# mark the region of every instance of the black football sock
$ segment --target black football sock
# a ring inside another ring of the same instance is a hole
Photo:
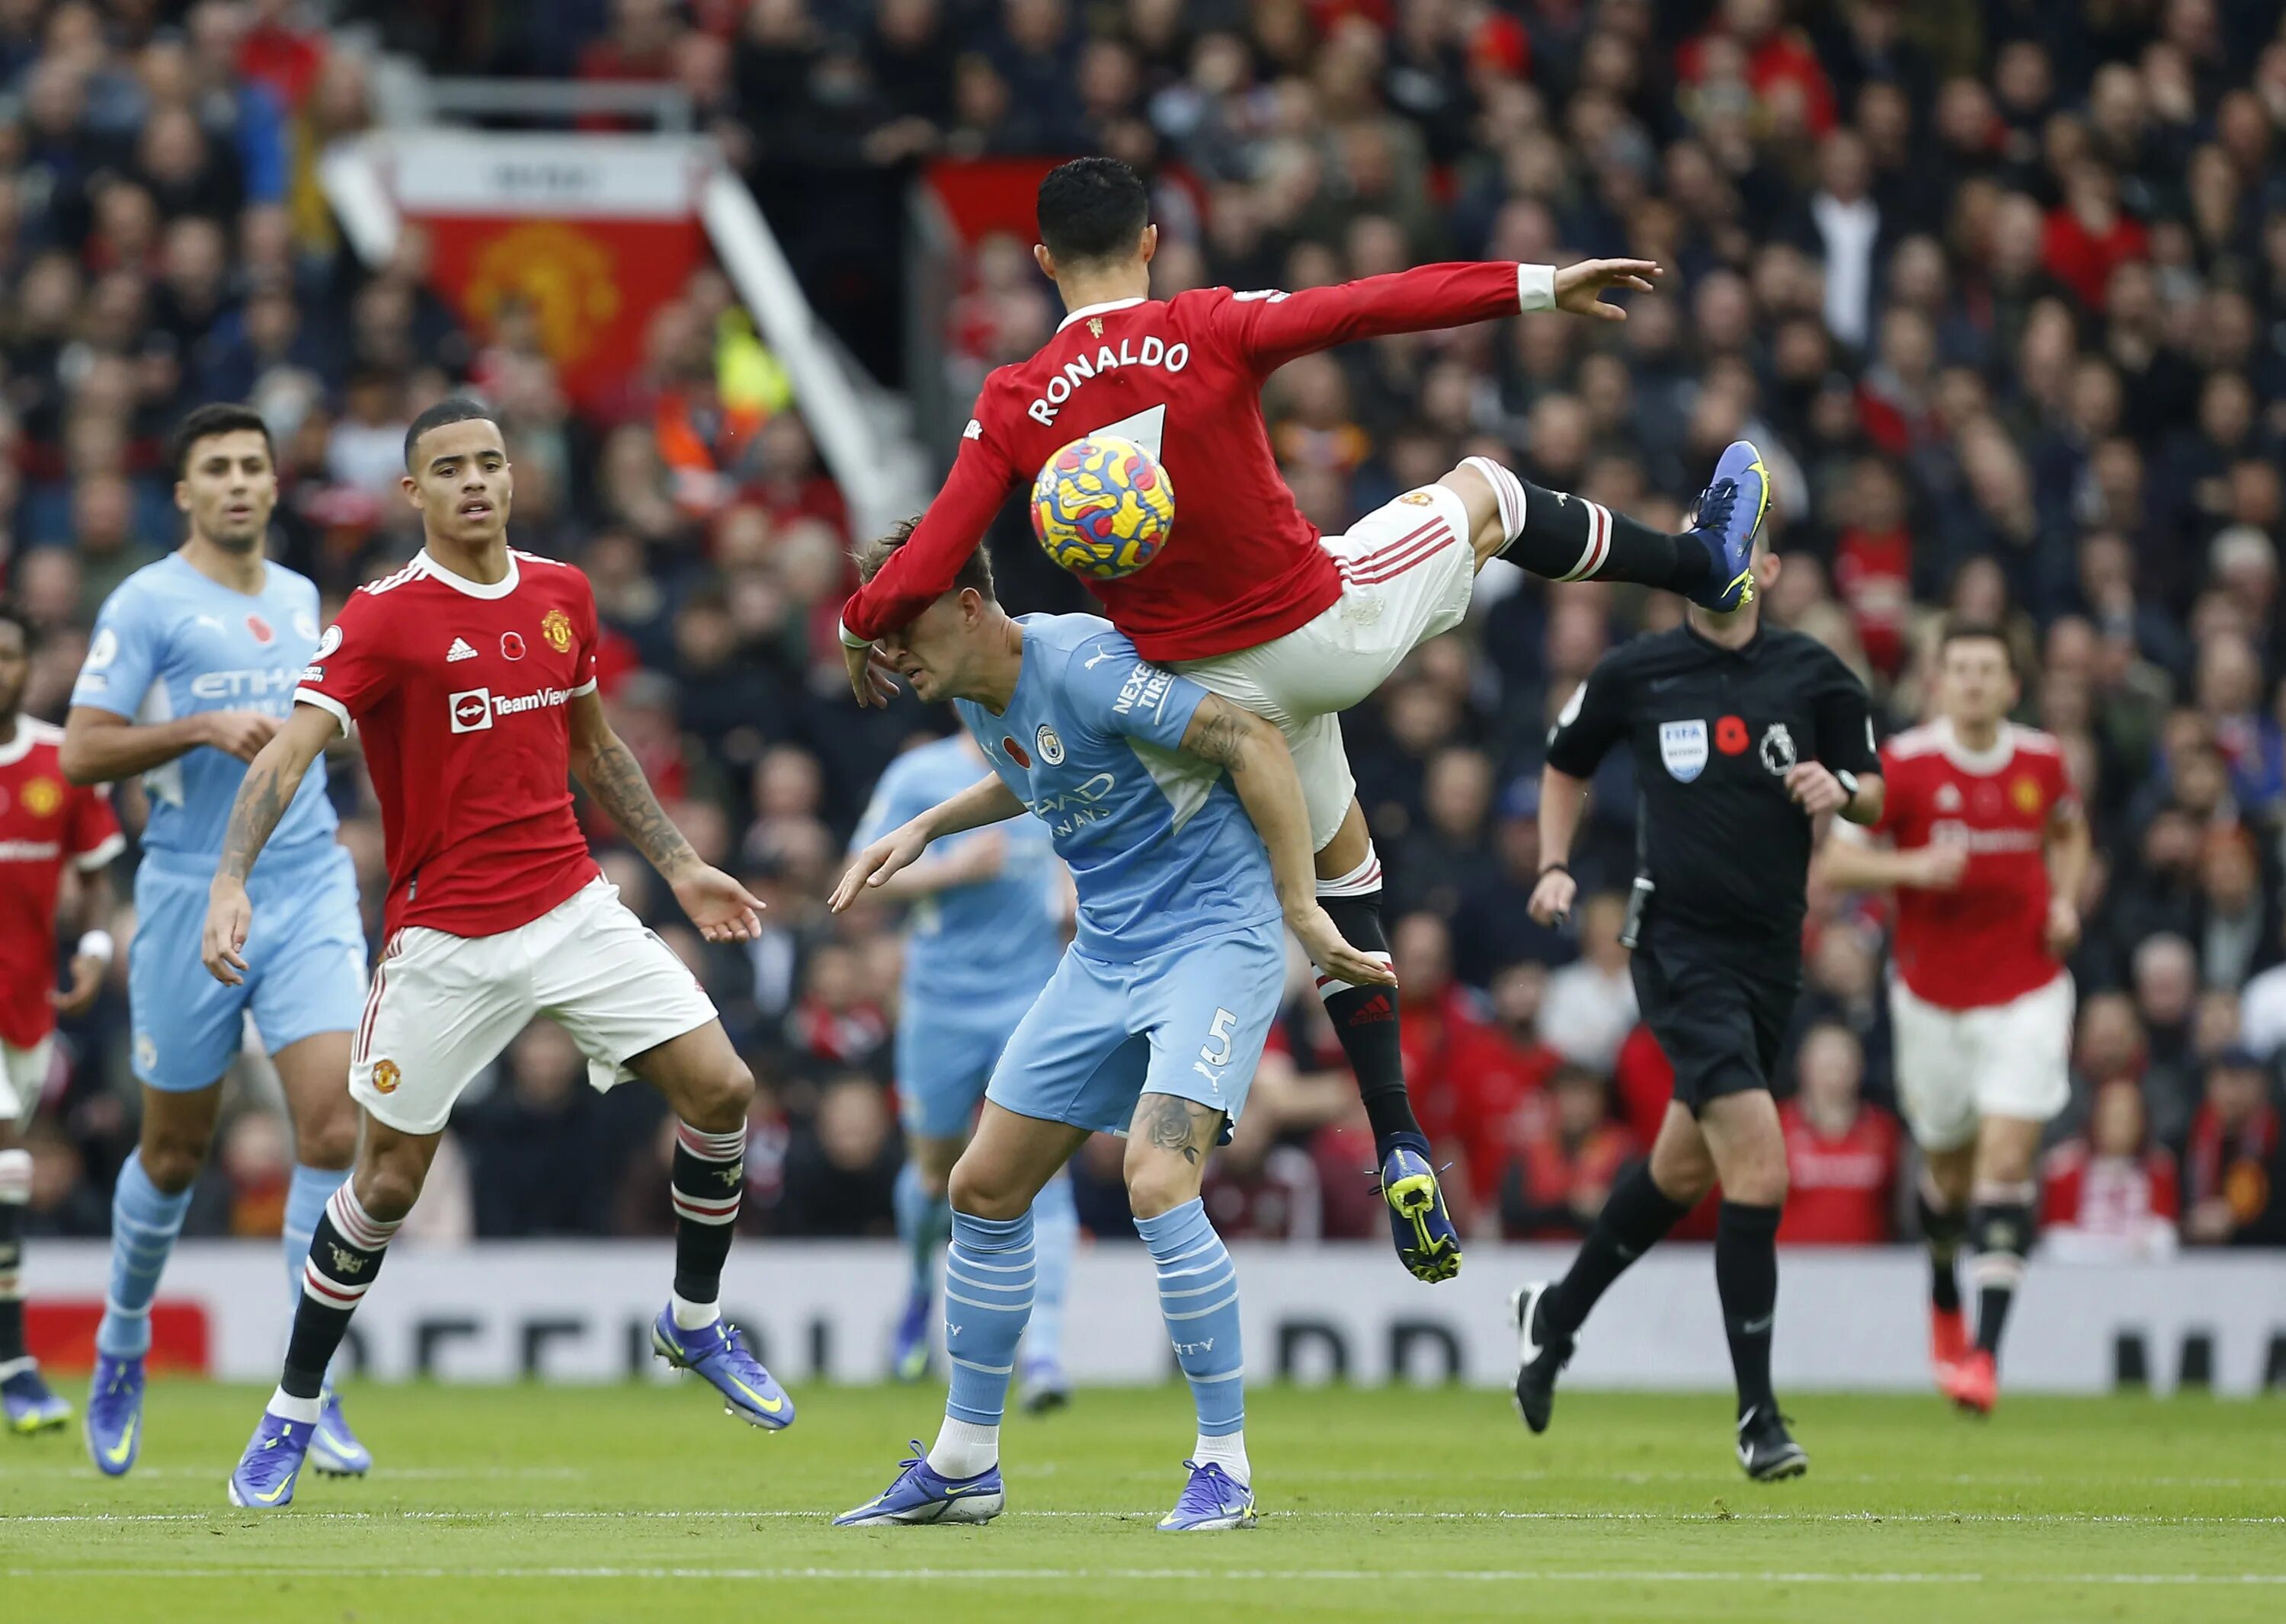
[[[1977,1347],[1996,1359],[2014,1290],[2021,1284],[2032,1234],[2032,1185],[1980,1185],[1968,1218],[1975,1251],[1968,1272],[1978,1296]]]
[[[1391,1140],[1399,1134],[1423,1138],[1407,1093],[1401,1049],[1398,988],[1391,986],[1352,984],[1330,977],[1318,970],[1319,989],[1355,1077],[1381,1157],[1385,1157]],[[1376,879],[1375,890],[1360,895],[1320,895],[1320,902],[1344,939],[1361,952],[1389,960],[1389,947],[1380,912],[1381,895]]]
[[[20,1277],[23,1229],[31,1182],[31,1155],[20,1147],[0,1151],[0,1367],[26,1357]]]
[[[1555,580],[1600,579],[1634,583],[1685,593],[1703,584],[1713,572],[1713,555],[1696,533],[1666,533],[1584,498],[1537,486],[1484,457],[1470,457],[1462,464],[1481,473],[1494,488],[1507,543],[1499,556],[1534,574]]]
[[[320,1395],[327,1370],[347,1330],[356,1308],[377,1275],[387,1247],[403,1221],[376,1221],[365,1211],[347,1181],[329,1199],[312,1236],[280,1385],[283,1392],[293,1399],[316,1400]]]
[[[673,1288],[680,1324],[686,1318],[703,1321],[705,1316],[689,1313],[682,1305],[714,1305],[719,1301],[721,1278],[729,1253],[742,1199],[746,1133],[744,1124],[725,1133],[710,1133],[679,1120],[671,1174],[671,1198],[676,1218],[675,1270]]]
[[[1947,1313],[1958,1313],[1961,1306],[1957,1273],[1957,1258],[1967,1226],[1967,1214],[1958,1208],[1939,1206],[1926,1179],[1918,1192],[1919,1214],[1931,1264],[1931,1303],[1935,1311]]]
[[[1660,1191],[1650,1175],[1647,1163],[1638,1163],[1615,1182],[1597,1218],[1565,1277],[1543,1297],[1541,1311],[1552,1332],[1567,1336],[1575,1333],[1601,1297],[1628,1266],[1669,1233],[1690,1210],[1689,1204],[1675,1202]]]
[[[1770,1374],[1778,1273],[1775,1240],[1782,1208],[1724,1201],[1720,1204],[1715,1248],[1715,1275],[1734,1370],[1740,1416],[1759,1407],[1776,1407]]]

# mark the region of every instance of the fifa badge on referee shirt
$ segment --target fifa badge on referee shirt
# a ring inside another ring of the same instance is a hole
[[[1695,780],[1702,772],[1709,758],[1708,732],[1704,718],[1662,722],[1659,727],[1659,751],[1663,765],[1676,782],[1687,784]]]

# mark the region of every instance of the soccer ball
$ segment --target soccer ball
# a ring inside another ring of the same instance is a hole
[[[1174,497],[1167,475],[1154,457],[1135,443],[1109,434],[1097,434],[1071,442],[1055,453],[1040,470],[1031,492],[1031,515],[1035,532],[1046,553],[1059,565],[1078,575],[1099,580],[1123,579],[1146,567],[1165,545],[1174,520]]]

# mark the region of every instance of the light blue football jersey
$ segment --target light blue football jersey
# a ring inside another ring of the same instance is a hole
[[[319,640],[319,598],[312,581],[273,562],[267,564],[262,591],[248,595],[213,581],[176,553],[134,573],[103,604],[70,703],[107,710],[141,723],[154,723],[209,711],[252,710],[283,718],[290,713],[295,689]],[[144,775],[151,816],[142,840],[146,849],[181,855],[217,856],[246,764],[219,749],[202,745]],[[258,862],[282,867],[332,844],[337,819],[325,792],[323,771],[308,773]]]
[[[907,1006],[972,1011],[1013,1001],[1018,1016],[1052,974],[1062,951],[1055,855],[1046,830],[1034,819],[1011,820],[997,827],[1007,846],[1001,872],[991,879],[939,891],[911,904],[903,960],[903,1000]],[[964,739],[956,736],[901,754],[882,774],[853,840],[853,852],[981,781],[991,771]],[[932,855],[947,855],[985,833],[976,830],[934,843]]]
[[[958,701],[955,707],[1002,778],[1047,827],[1056,850],[1072,871],[1078,901],[1076,948],[1099,960],[1129,963],[1182,944],[1258,926],[1281,918],[1266,850],[1220,768],[1178,753],[1180,742],[1207,690],[1143,659],[1130,641],[1100,616],[1020,616],[1024,650],[1019,681],[1005,714],[995,715],[975,701]]]

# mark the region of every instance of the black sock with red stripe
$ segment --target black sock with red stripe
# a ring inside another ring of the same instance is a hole
[[[280,1385],[292,1398],[314,1400],[319,1396],[327,1370],[347,1330],[356,1307],[377,1275],[386,1248],[403,1221],[376,1221],[367,1213],[346,1181],[330,1198],[313,1234]]]
[[[1536,575],[1557,580],[1598,579],[1628,582],[1685,593],[1705,582],[1712,573],[1713,555],[1695,533],[1666,533],[1582,497],[1555,492],[1520,479],[1483,459],[1470,459],[1469,464],[1487,474],[1500,500],[1504,533],[1510,538],[1500,556]]]
[[[719,1300],[721,1278],[733,1236],[744,1188],[745,1125],[723,1133],[710,1133],[679,1120],[671,1173],[671,1196],[676,1217],[675,1297],[690,1304],[713,1304]]]
[[[1401,1049],[1398,990],[1395,987],[1328,981],[1320,988],[1325,1007],[1357,1078],[1360,1093],[1376,1139],[1378,1155],[1385,1160],[1391,1139],[1398,1135],[1423,1136],[1407,1091]],[[1360,896],[1320,895],[1320,903],[1347,942],[1364,953],[1390,958],[1380,911],[1381,893],[1377,889]]]

